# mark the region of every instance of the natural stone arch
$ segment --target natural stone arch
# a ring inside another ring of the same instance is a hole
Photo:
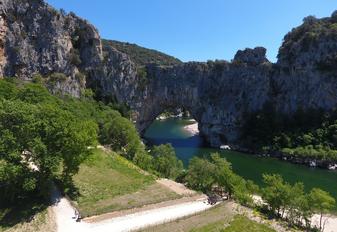
[[[248,63],[229,63],[224,61],[218,62],[201,63],[193,62],[171,67],[147,66],[147,74],[149,82],[145,89],[141,92],[142,94],[135,97],[139,104],[130,104],[136,115],[135,119],[138,130],[143,133],[150,124],[155,120],[157,116],[168,108],[182,107],[189,111],[194,119],[198,122],[200,134],[206,138],[210,145],[214,146],[218,146],[224,143],[235,141],[238,137],[238,131],[243,113],[247,111],[253,111],[262,107],[267,98],[269,82],[269,62],[263,62],[246,65]]]

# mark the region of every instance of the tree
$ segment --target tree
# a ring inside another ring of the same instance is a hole
[[[284,208],[288,209],[287,210],[287,217],[289,222],[293,225],[297,224],[301,225],[303,220],[304,221],[305,221],[307,227],[310,226],[310,219],[312,214],[309,207],[308,197],[307,196],[304,192],[304,185],[300,181],[289,188],[288,194],[288,198],[286,199]]]
[[[263,200],[267,203],[270,208],[271,212],[275,213],[275,211],[279,217],[280,215],[281,210],[283,210],[282,215],[284,211],[288,201],[289,201],[290,185],[284,182],[283,178],[279,175],[275,174],[270,175],[266,174],[263,175],[263,180],[266,186],[262,190],[262,196]]]
[[[227,192],[230,197],[234,196],[234,198],[243,204],[248,205],[252,203],[251,192],[247,187],[247,183],[244,179],[237,175],[232,171],[231,164],[224,158],[220,157],[219,153],[214,153],[210,155],[210,159],[203,159],[195,157],[191,159],[185,180],[188,184],[192,188],[206,192],[212,191],[214,186],[223,191]],[[251,181],[250,184],[252,188],[256,188]]]
[[[320,219],[319,228],[322,232],[324,230],[325,222],[322,221],[323,217],[323,214],[326,213],[335,206],[335,199],[327,192],[318,188],[314,188],[310,191],[309,196],[309,204],[311,207],[313,212],[320,214]]]
[[[133,159],[133,162],[138,166],[144,170],[149,171],[153,171],[153,165],[154,165],[153,161],[153,157],[145,151],[141,152],[136,153]]]
[[[210,162],[210,161],[206,159],[202,159],[197,157],[193,157],[190,161],[187,173],[185,177],[185,180],[190,187],[196,190],[207,192],[211,190],[212,186],[215,182],[214,174],[213,174],[215,170],[215,165]]]
[[[1,195],[3,194],[2,200],[12,202],[35,192],[41,195],[46,195],[51,181],[59,172],[62,165],[62,176],[66,180],[70,180],[72,175],[77,172],[79,164],[88,155],[89,151],[87,147],[91,145],[95,142],[97,136],[95,123],[88,121],[79,121],[72,114],[58,109],[51,105],[34,105],[20,101],[10,101],[4,100],[0,102],[0,179],[2,187]]]
[[[35,149],[41,153],[46,152],[62,159],[63,167],[63,177],[68,178],[77,172],[80,164],[90,153],[88,146],[95,144],[97,137],[97,125],[92,121],[87,120],[79,121],[71,114],[48,105],[41,107],[36,117],[36,118],[42,125],[39,132],[44,135],[36,139],[37,145]],[[48,157],[48,154],[43,154],[47,157]],[[49,157],[47,162],[50,162]]]
[[[170,178],[174,179],[177,178],[182,171],[183,169],[183,165],[181,160],[177,159],[174,149],[171,144],[162,144],[164,145],[154,146],[152,149],[150,153],[153,157],[153,169],[157,172],[162,176],[166,178]]]
[[[230,197],[232,196],[234,192],[235,184],[239,184],[239,180],[237,179],[235,180],[236,177],[232,170],[231,165],[226,159],[220,157],[219,153],[215,153],[211,154],[211,161],[215,166],[215,170],[213,174],[214,175],[215,183],[226,191],[228,192]]]
[[[135,127],[128,119],[124,118],[115,112],[114,112],[107,115],[106,119],[100,123],[100,142],[104,144],[109,145],[113,150],[120,151],[124,156],[130,160],[132,160],[137,153],[144,151],[144,147],[141,142],[139,135]]]
[[[248,189],[249,193],[254,194],[256,194],[260,191],[259,186],[255,184],[252,180],[247,180],[246,183],[247,191]]]

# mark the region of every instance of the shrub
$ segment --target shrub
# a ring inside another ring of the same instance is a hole
[[[70,60],[71,64],[76,65],[74,66],[79,66],[82,62],[80,56],[79,50],[77,49],[72,48],[70,51]]]
[[[51,73],[53,74],[49,75],[48,79],[48,83],[51,84],[56,84],[58,82],[63,82],[67,80],[67,76],[65,74],[61,73]]]
[[[78,71],[75,75],[76,80],[80,82],[82,84],[84,84],[85,83],[86,77],[83,73],[79,72]]]
[[[146,67],[139,67],[137,70],[137,75],[139,83],[140,89],[144,90],[149,81],[147,73],[147,71]]]

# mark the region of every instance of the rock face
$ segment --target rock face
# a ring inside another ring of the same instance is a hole
[[[149,65],[141,67],[133,63],[128,56],[108,44],[103,46],[97,30],[87,22],[71,13],[58,12],[40,0],[0,0],[0,76],[13,76],[29,81],[38,73],[47,77],[52,73],[63,73],[67,76],[66,80],[58,81],[50,88],[52,92],[66,93],[79,97],[86,86],[92,88],[98,96],[129,105],[138,130],[142,133],[159,114],[168,108],[185,108],[198,121],[200,132],[213,147],[225,143],[238,143],[241,127],[245,121],[245,114],[259,110],[267,103],[272,103],[279,112],[291,114],[298,109],[322,108],[327,111],[336,109],[337,100],[337,13],[333,13],[332,17],[321,19],[307,17],[302,25],[286,35],[278,57],[278,63],[272,64],[265,58],[266,49],[261,47],[237,52],[232,62],[220,61],[203,63],[199,62],[184,63],[171,66]]]
[[[17,77],[26,80],[31,80],[34,75],[39,73],[45,76],[55,72],[64,73],[68,78],[62,83],[58,83],[56,87],[62,92],[66,92],[76,96],[80,96],[80,89],[84,87],[80,81],[76,80],[76,74],[81,71],[85,72],[93,66],[101,62],[101,44],[99,35],[95,28],[83,20],[77,17],[73,14],[65,14],[57,11],[46,4],[41,0],[1,0],[0,7],[0,71],[1,76]]]
[[[249,65],[255,65],[263,63],[268,61],[266,58],[266,49],[262,47],[257,47],[253,49],[247,48],[244,50],[239,50],[236,54],[234,58],[234,62],[243,63],[245,63]]]

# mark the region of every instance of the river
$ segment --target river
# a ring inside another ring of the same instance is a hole
[[[163,120],[155,120],[147,130],[144,137],[149,143],[157,145],[167,143],[171,143],[174,148],[179,159],[181,159],[186,167],[190,159],[194,156],[206,156],[213,152],[218,152],[230,162],[232,163],[233,170],[244,178],[252,180],[261,187],[262,185],[262,173],[277,173],[283,176],[286,181],[293,183],[299,181],[303,182],[307,191],[314,187],[318,187],[327,191],[337,199],[337,171],[325,170],[317,168],[310,168],[305,166],[293,164],[275,158],[263,157],[231,151],[209,148],[205,146],[202,138],[198,135],[191,136],[193,135],[184,129],[184,126],[191,124],[190,120],[175,118],[170,118]]]

